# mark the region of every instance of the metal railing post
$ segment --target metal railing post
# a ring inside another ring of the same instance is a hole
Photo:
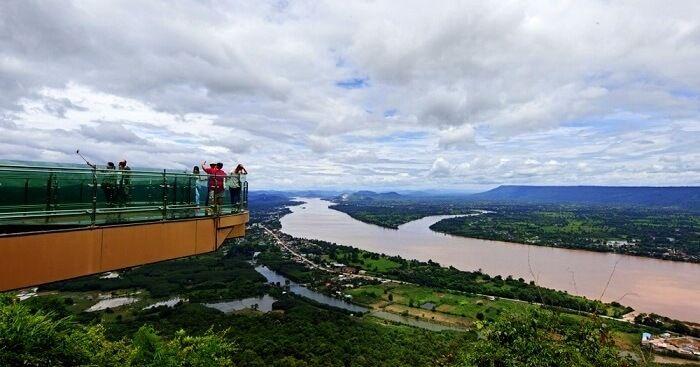
[[[91,222],[91,226],[95,226],[96,222],[97,197],[97,178],[96,171],[97,173],[96,167],[93,167],[92,172],[92,201]]]
[[[193,183],[193,178],[191,177],[188,178],[187,193],[187,204],[192,204],[193,200],[192,201],[193,194],[194,196],[192,181]],[[194,189],[196,192],[196,187]]]
[[[245,181],[243,187],[244,185],[244,189],[243,191],[241,200],[243,203],[243,209],[246,209],[247,211],[248,205],[248,183],[249,182]]]
[[[25,179],[24,192],[24,205],[28,205],[29,203],[29,178],[27,178]]]
[[[48,211],[52,209],[51,199],[52,195],[52,181],[53,173],[50,173],[47,179],[46,184],[46,193],[45,202],[46,200],[45,210]]]
[[[177,177],[175,177],[173,188],[173,192],[174,198],[173,202],[174,204],[178,204],[178,184]]]
[[[167,215],[168,195],[168,187],[167,180],[166,171],[164,168],[163,173],[163,182],[162,186],[163,188],[162,193],[163,197],[162,198],[163,208],[162,219],[165,220],[167,219]]]
[[[59,177],[61,177],[57,174],[53,176],[52,185],[52,198],[51,196],[53,210],[58,210],[61,208],[60,203],[60,194]]]

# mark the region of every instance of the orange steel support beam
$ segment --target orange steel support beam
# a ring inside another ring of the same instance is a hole
[[[214,218],[200,218],[85,228],[81,228],[34,233],[24,233],[0,236],[0,292],[32,286],[88,275],[214,251],[220,247],[226,238],[241,237],[245,235],[245,226],[249,219],[248,212],[238,214],[226,215]]]

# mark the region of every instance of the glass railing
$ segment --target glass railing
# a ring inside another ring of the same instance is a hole
[[[208,184],[212,176],[165,171],[112,170],[96,168],[54,167],[42,166],[0,165],[0,229],[5,232],[14,227],[60,225],[66,226],[107,224],[200,217],[237,213],[246,210],[248,193],[247,181],[240,182],[240,199],[232,202],[232,193],[225,184],[223,192],[210,202]]]

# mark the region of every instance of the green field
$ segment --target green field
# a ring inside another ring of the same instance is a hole
[[[368,305],[392,303],[417,308],[427,303],[435,304],[435,311],[467,318],[472,321],[479,319],[494,320],[501,314],[505,312],[516,312],[521,313],[538,307],[527,303],[500,299],[493,297],[487,297],[461,294],[452,292],[445,292],[425,287],[410,285],[391,284],[369,285],[349,290],[345,293],[352,295],[355,302]]]
[[[364,251],[360,252],[355,256],[353,252],[341,251],[343,250],[335,252],[335,257],[331,259],[330,255],[324,255],[323,258],[328,261],[332,261],[342,263],[347,265],[359,267],[366,270],[381,273],[387,272],[387,271],[398,268],[401,265],[397,262],[392,260],[387,257],[377,256],[374,254]]]

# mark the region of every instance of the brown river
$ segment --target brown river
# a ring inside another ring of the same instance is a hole
[[[425,261],[430,259],[443,265],[469,271],[480,269],[487,274],[507,276],[532,280],[534,275],[539,285],[589,297],[606,301],[617,301],[640,312],[652,312],[687,321],[700,322],[700,264],[667,261],[633,256],[554,248],[460,237],[438,233],[429,229],[430,225],[448,216],[430,216],[401,225],[398,230],[388,229],[358,221],[344,213],[327,208],[331,202],[314,198],[299,198],[306,204],[290,207],[292,212],[281,219],[282,231],[296,237],[324,240],[380,253]]]

